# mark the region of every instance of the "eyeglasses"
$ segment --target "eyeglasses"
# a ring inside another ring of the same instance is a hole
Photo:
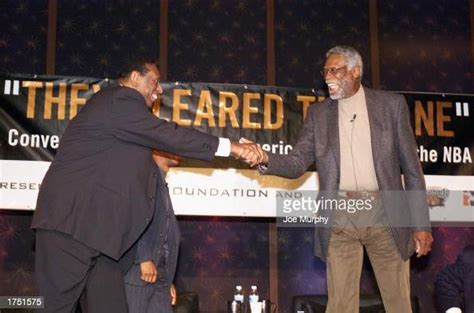
[[[160,86],[160,80],[159,79],[155,79],[151,78],[150,81],[156,86]]]
[[[148,71],[145,73],[139,72],[139,75],[150,81],[156,85],[160,85],[160,81],[159,78],[153,78],[154,75],[150,72],[152,71]]]
[[[337,75],[344,73],[347,67],[347,65],[344,66],[336,68],[337,67],[325,68],[322,70],[320,72],[323,77],[327,77],[325,76],[329,73],[334,76],[339,76]]]

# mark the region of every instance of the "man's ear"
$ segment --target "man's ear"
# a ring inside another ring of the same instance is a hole
[[[351,70],[354,77],[355,78],[360,78],[361,76],[360,66],[356,66]]]
[[[139,84],[139,81],[142,75],[137,71],[132,71],[131,75],[130,73],[130,78],[129,78],[131,85],[135,87],[136,86]]]

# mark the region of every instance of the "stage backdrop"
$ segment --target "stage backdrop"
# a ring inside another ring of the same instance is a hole
[[[0,208],[27,210],[34,210],[37,194],[43,177],[58,147],[61,135],[67,126],[94,93],[114,82],[107,79],[73,77],[13,75],[0,75],[0,117],[1,123],[0,134],[1,148],[0,173]],[[265,150],[281,154],[288,154],[295,143],[309,106],[325,99],[323,93],[315,90],[247,85],[191,83],[163,83],[164,94],[153,106],[154,115],[186,127],[192,127],[211,134],[236,140],[245,137],[259,143]],[[411,110],[411,118],[418,145],[418,152],[423,165],[429,190],[431,220],[436,221],[474,221],[474,197],[472,189],[472,160],[474,145],[472,133],[472,105],[474,97],[470,95],[403,93]],[[225,158],[217,158],[212,164],[188,160],[181,167],[170,174],[170,188],[177,214],[186,215],[233,216],[252,216],[271,217],[276,215],[276,198],[283,196],[281,189],[293,192],[317,189],[316,169],[295,180],[261,176],[243,163]]]

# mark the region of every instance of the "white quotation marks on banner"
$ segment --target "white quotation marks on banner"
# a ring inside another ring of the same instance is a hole
[[[466,102],[462,103],[460,102],[456,102],[456,116],[463,116],[468,117],[469,115],[469,104]]]
[[[19,95],[19,91],[20,81],[18,80],[5,80],[4,89],[4,94],[7,95]]]

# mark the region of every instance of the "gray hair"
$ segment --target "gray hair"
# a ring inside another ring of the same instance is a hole
[[[332,48],[326,53],[326,58],[327,58],[332,54],[339,54],[344,56],[346,60],[348,69],[352,69],[357,66],[361,67],[360,68],[360,79],[362,79],[363,71],[363,63],[362,58],[359,52],[354,48],[350,46],[336,46]]]

